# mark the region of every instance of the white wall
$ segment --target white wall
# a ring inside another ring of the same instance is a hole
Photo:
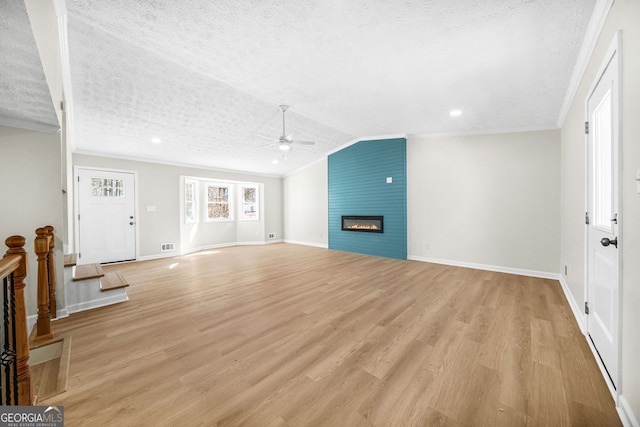
[[[253,224],[245,226],[252,235],[251,241],[265,240],[265,233],[272,232],[279,236],[283,234],[282,217],[282,191],[280,178],[252,175],[240,173],[202,169],[88,155],[74,154],[73,158],[74,166],[85,166],[138,172],[138,214],[139,254],[141,258],[176,255],[209,246],[238,243],[238,229],[234,223],[223,223],[215,224],[202,222],[196,227],[186,227],[181,219],[181,206],[182,182],[181,177],[185,176],[241,182],[253,182],[263,184],[263,205],[268,207],[262,211],[263,232],[256,236]],[[176,253],[161,253],[160,248],[162,243],[176,243]],[[147,212],[147,206],[156,206],[156,212]],[[247,238],[243,230],[239,238]]]
[[[477,264],[543,273],[559,274],[559,206],[560,148],[559,131],[547,131],[471,136],[428,138],[409,138],[407,146],[408,202],[408,258],[467,264]]]
[[[640,337],[636,329],[640,322],[640,262],[640,196],[636,191],[636,172],[640,167],[640,27],[640,2],[636,0],[616,0],[606,20],[591,58],[562,128],[562,231],[561,262],[569,265],[569,273],[565,279],[571,294],[579,306],[584,303],[584,264],[585,248],[584,235],[585,183],[584,178],[585,140],[583,130],[585,118],[585,100],[601,63],[616,31],[622,29],[622,67],[621,90],[622,212],[620,216],[622,233],[620,249],[622,256],[622,320],[621,365],[622,379],[619,389],[621,395],[620,404],[634,418],[637,426],[640,415]]]
[[[28,316],[37,314],[37,260],[34,250],[35,229],[51,224],[56,231],[62,229],[63,200],[61,186],[60,138],[59,134],[42,133],[0,126],[0,173],[2,208],[0,215],[0,239],[1,243],[0,258],[6,253],[5,238],[14,235],[20,235],[26,238],[25,248],[29,261],[25,293]],[[56,262],[56,278],[58,285],[63,283],[63,246],[60,236],[56,235],[54,258]],[[58,300],[63,305],[63,292],[58,292]]]
[[[284,209],[285,241],[323,247],[328,247],[328,162],[325,158],[320,161],[312,164],[285,177],[283,184],[284,190]]]
[[[439,138],[409,138],[407,143],[408,221],[408,252],[409,258],[495,267],[546,276],[559,274],[560,268],[559,216],[560,212],[560,135],[558,130],[492,135]],[[327,246],[328,197],[327,162],[325,159],[284,178],[285,241]]]

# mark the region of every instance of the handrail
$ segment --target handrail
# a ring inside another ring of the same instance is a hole
[[[0,260],[0,280],[7,278],[11,274],[19,268],[21,257],[17,255],[12,255],[10,256],[6,256]]]
[[[17,377],[17,405],[31,405],[31,380],[29,364],[29,348],[24,287],[27,274],[27,254],[24,248],[25,238],[21,236],[11,236],[4,241],[9,248],[0,263],[0,278],[4,284],[4,279],[12,279],[13,295],[12,299],[15,303],[13,315],[9,320],[11,328],[12,339],[14,347],[11,351],[15,352]]]

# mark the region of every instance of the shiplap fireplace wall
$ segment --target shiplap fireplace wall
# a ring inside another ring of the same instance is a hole
[[[407,259],[406,154],[406,138],[390,139],[361,141],[330,155],[328,159],[329,228],[329,248],[339,250],[398,259]],[[352,232],[342,229],[342,216],[380,216],[384,218],[384,233],[362,232]]]

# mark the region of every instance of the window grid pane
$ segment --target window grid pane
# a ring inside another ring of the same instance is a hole
[[[593,198],[594,225],[603,228],[610,229],[612,226],[611,220],[612,216],[612,175],[613,171],[612,158],[612,151],[613,147],[612,143],[611,110],[611,98],[609,92],[595,110],[593,114],[593,187],[594,191]]]
[[[207,196],[208,200],[207,209],[207,215],[208,219],[230,219],[229,195],[230,191],[228,186],[210,185],[207,188]]]
[[[116,179],[102,178],[92,177],[92,197],[125,197],[125,186],[124,179]]]

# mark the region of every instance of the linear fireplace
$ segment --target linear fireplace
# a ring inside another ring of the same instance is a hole
[[[384,216],[342,216],[342,225],[341,227],[342,231],[367,232],[380,233],[384,232]]]

